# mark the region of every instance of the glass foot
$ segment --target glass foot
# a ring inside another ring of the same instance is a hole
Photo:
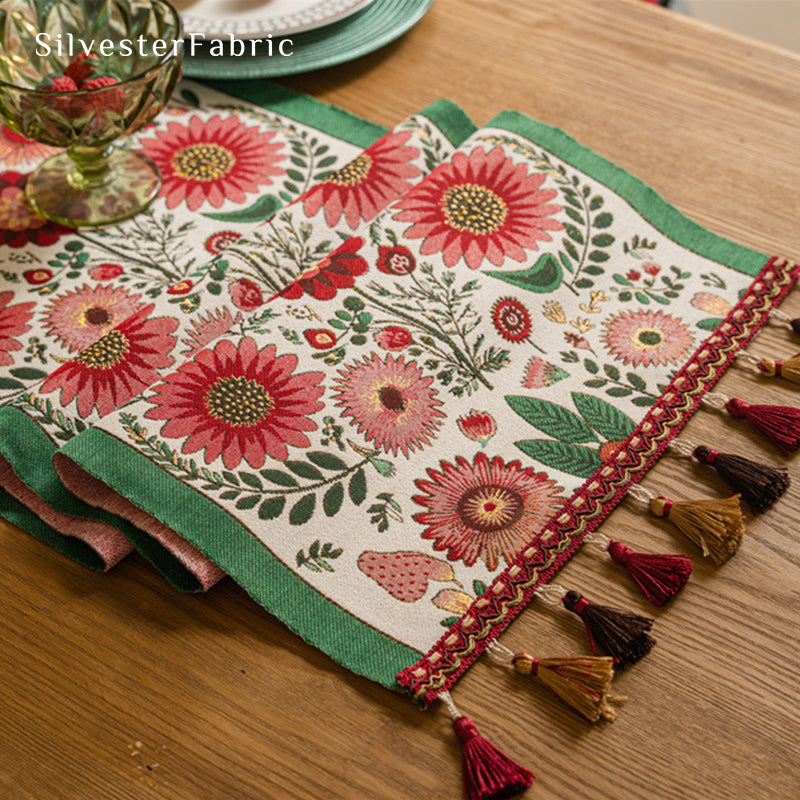
[[[147,157],[127,149],[113,151],[98,164],[94,164],[91,173],[81,169],[67,152],[60,153],[45,161],[28,179],[26,185],[27,198],[38,214],[49,220],[73,227],[90,227],[112,224],[133,216],[148,206],[158,194],[161,184],[161,176],[157,166]]]

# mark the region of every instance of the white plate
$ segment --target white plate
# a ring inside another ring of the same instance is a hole
[[[231,34],[239,38],[265,37],[270,34],[281,36],[311,30],[345,18],[369,4],[373,0],[172,0],[172,4],[180,13],[186,34],[197,33],[212,37]]]

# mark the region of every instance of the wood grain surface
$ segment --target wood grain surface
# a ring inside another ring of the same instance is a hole
[[[0,798],[11,800],[246,800],[328,798],[383,800],[455,800],[461,796],[458,747],[443,710],[418,711],[409,700],[351,674],[288,632],[228,579],[205,596],[180,596],[135,555],[106,575],[94,575],[9,525],[0,522]],[[438,0],[422,22],[398,42],[350,64],[285,80],[286,84],[389,126],[442,96],[457,101],[481,124],[503,109],[516,109],[557,126],[640,177],[695,220],[734,240],[767,252],[800,257],[800,57],[707,27],[637,0]],[[749,523],[745,542],[736,558],[718,569],[698,558],[692,582],[668,609],[655,613],[658,644],[649,657],[617,679],[617,692],[629,698],[614,724],[587,725],[542,689],[480,661],[457,686],[453,696],[487,736],[538,775],[530,799],[791,800],[800,796],[798,656],[800,597],[800,458],[788,461],[796,483],[773,511]],[[582,625],[561,611],[536,603],[504,634],[504,644],[549,656],[584,651]],[[611,562],[585,549],[558,575],[558,584],[583,589],[588,597],[647,611],[646,602]],[[775,462],[782,458],[738,423],[704,410],[689,424],[686,437]],[[682,547],[669,525],[646,517],[627,499],[604,525],[603,532],[652,552]],[[727,491],[699,467],[667,455],[643,483],[680,497]],[[736,365],[722,380],[720,390],[766,401],[800,405],[800,388],[755,377],[751,368]],[[760,354],[786,354],[798,346],[785,327],[770,323],[751,349]],[[800,316],[797,289],[783,309]]]

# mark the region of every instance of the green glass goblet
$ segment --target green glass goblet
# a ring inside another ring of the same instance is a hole
[[[182,73],[181,20],[167,0],[4,0],[0,8],[0,120],[29,139],[66,149],[43,163],[27,180],[26,191],[29,202],[40,216],[68,226],[100,226],[131,217],[147,206],[158,194],[162,178],[156,165],[122,140],[149,122],[163,109]]]

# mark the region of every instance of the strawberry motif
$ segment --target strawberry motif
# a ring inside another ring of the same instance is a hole
[[[79,88],[90,76],[91,76],[98,61],[97,57],[94,53],[87,54],[83,52],[78,54],[63,72],[63,75],[72,79]]]
[[[70,92],[78,90],[75,81],[70,77],[53,75],[55,76],[49,76],[37,86],[39,91],[60,92]]]
[[[415,602],[425,594],[429,580],[445,582],[454,580],[454,574],[451,565],[447,562],[419,552],[385,552],[365,551],[359,556],[358,565],[363,573],[374,580],[393,597],[403,602]]]

